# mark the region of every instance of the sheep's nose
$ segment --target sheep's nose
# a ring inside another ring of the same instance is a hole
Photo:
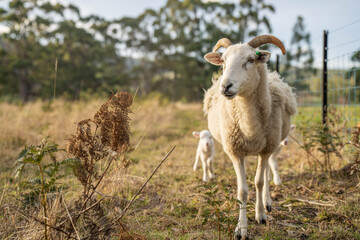
[[[223,94],[227,96],[231,96],[233,94],[228,90],[234,85],[231,83],[229,83],[224,86],[223,87]]]
[[[209,143],[207,141],[206,146],[207,147],[209,147]]]

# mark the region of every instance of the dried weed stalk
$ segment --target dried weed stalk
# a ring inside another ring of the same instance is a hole
[[[67,152],[72,155],[81,160],[81,167],[77,170],[76,175],[77,179],[81,182],[84,187],[84,196],[85,200],[90,194],[90,191],[95,188],[94,182],[101,179],[95,168],[97,162],[105,158],[109,158],[109,165],[113,158],[117,158],[128,149],[130,145],[129,140],[130,127],[129,126],[129,120],[130,107],[133,101],[132,96],[126,92],[119,92],[114,95],[114,93],[104,104],[103,103],[95,114],[93,119],[88,119],[80,121],[77,125],[76,134],[71,135],[71,136],[67,143]],[[94,130],[93,132],[92,126],[94,126]]]
[[[350,175],[353,175],[355,171],[356,172],[360,172],[360,121],[359,121],[353,131],[350,142],[351,146],[353,146],[355,150],[354,154],[353,163],[351,167]]]
[[[130,107],[133,101],[132,96],[126,92],[119,92],[114,94],[98,109],[93,118],[80,121],[77,125],[76,134],[71,135],[67,143],[67,152],[80,160],[81,166],[76,170],[75,175],[84,188],[82,197],[63,215],[59,227],[65,228],[71,237],[74,232],[78,228],[83,239],[104,239],[109,237],[113,225],[104,212],[99,202],[92,197],[114,159],[120,159],[126,163],[125,158],[125,154],[130,145],[129,136],[130,133],[129,120]],[[97,169],[97,163],[102,159],[107,159],[107,165],[104,171],[100,174]],[[72,224],[68,219],[72,219]]]

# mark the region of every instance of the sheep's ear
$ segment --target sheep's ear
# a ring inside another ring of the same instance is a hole
[[[204,57],[206,60],[207,61],[212,64],[215,65],[219,66],[223,65],[223,61],[224,62],[221,58],[221,54],[218,52],[209,52],[211,53],[207,53]]]
[[[192,135],[198,138],[200,137],[200,133],[195,131],[191,134],[194,134]]]
[[[261,63],[265,63],[270,59],[271,53],[267,51],[263,50],[260,50],[255,53],[258,55],[258,61],[263,62]]]
[[[296,125],[292,124],[290,128],[290,131],[296,128]]]

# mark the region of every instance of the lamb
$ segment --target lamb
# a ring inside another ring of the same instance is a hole
[[[194,171],[196,171],[198,167],[199,160],[201,160],[203,168],[203,181],[208,183],[209,179],[214,179],[213,160],[215,152],[215,144],[211,134],[210,131],[206,130],[201,130],[203,131],[199,132],[194,131],[192,134],[197,138],[199,138],[199,142],[196,154],[195,162],[193,168]]]
[[[269,163],[274,179],[274,184],[277,185],[281,185],[281,180],[279,174],[277,160],[277,156],[280,152],[283,146],[286,146],[288,143],[288,137],[286,137],[280,144],[274,153],[273,152],[269,158]],[[295,125],[291,125],[290,130],[291,132],[294,128],[295,130]],[[268,173],[269,180],[271,180],[270,175],[270,173]]]
[[[258,155],[258,165],[255,178],[256,196],[255,218],[258,223],[266,223],[267,217],[265,211],[271,212],[271,201],[269,192],[268,173],[268,160],[271,154],[276,150],[280,143],[288,135],[290,128],[290,117],[296,113],[296,98],[291,87],[282,81],[277,73],[268,71],[266,63],[270,57],[270,52],[256,48],[266,43],[272,43],[281,49],[283,54],[287,53],[280,39],[270,35],[261,35],[246,43],[232,44],[230,40],[225,38],[219,40],[211,52],[203,56],[209,63],[223,67],[223,73],[205,93],[203,110],[207,116],[209,129],[216,140],[221,143],[225,153],[229,156],[233,164],[237,179],[237,197],[240,202],[239,220],[235,230],[235,239],[247,236],[247,224],[246,209],[248,193],[245,166],[245,156]],[[220,47],[228,48],[223,54],[216,52]]]

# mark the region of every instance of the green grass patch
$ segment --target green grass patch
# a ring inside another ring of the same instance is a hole
[[[322,119],[322,108],[321,104],[316,106],[299,106],[297,110],[298,110],[298,114],[293,118],[293,122],[296,124],[305,119],[310,119],[310,117],[312,121],[321,121]],[[338,112],[339,111],[347,121],[347,127],[354,127],[359,120],[360,122],[360,105],[335,105],[335,106]],[[334,106],[334,105],[330,105],[330,106]]]

